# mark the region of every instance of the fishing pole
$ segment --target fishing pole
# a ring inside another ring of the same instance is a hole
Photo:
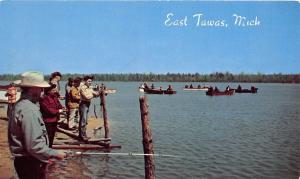
[[[161,154],[152,154],[136,153],[129,152],[127,153],[115,153],[99,152],[82,152],[79,151],[75,152],[67,152],[67,154],[70,154],[75,156],[90,155],[108,155],[125,156],[147,156],[164,157],[173,157],[177,158],[178,157],[182,157],[180,156],[175,155]]]

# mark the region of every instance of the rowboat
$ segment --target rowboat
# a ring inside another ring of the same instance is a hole
[[[115,89],[105,89],[105,91],[104,89],[105,93],[109,94],[113,94],[117,92],[117,90]]]
[[[106,86],[102,87],[98,85],[97,84],[94,88],[93,86],[93,90],[96,91],[103,90],[104,89],[105,94],[113,94],[117,92],[117,90],[116,89],[108,88],[104,87]]]
[[[253,87],[250,89],[235,89],[235,92],[238,93],[257,93],[258,88]]]
[[[234,89],[230,89],[230,90],[221,91],[209,90],[206,92],[206,95],[210,96],[214,96],[229,95],[233,95],[235,91]]]
[[[165,94],[170,94],[168,95],[174,94],[178,93],[177,92],[173,90],[163,90],[164,95]]]
[[[139,91],[142,92],[144,92],[150,94],[167,94],[171,95],[172,94],[176,94],[177,92],[178,91],[170,90],[155,89],[147,88],[139,87]]]
[[[144,88],[144,92],[150,94],[164,94],[164,90],[158,89],[156,89]]]
[[[183,90],[188,91],[208,91],[208,87],[194,88],[185,88],[184,86]]]
[[[139,87],[139,92],[145,92],[143,87]]]

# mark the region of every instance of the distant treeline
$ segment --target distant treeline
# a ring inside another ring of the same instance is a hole
[[[245,74],[247,73],[233,74],[228,72],[224,73],[220,72],[210,74],[188,73],[169,73],[165,74],[143,73],[116,74],[112,73],[113,74],[88,74],[94,76],[94,81],[123,81],[127,82],[131,81],[146,82],[203,82],[240,82],[263,83],[300,83],[300,74],[280,74],[282,73],[274,74],[263,74],[259,73],[255,74]],[[20,75],[8,74],[1,74],[0,79],[2,81],[11,81],[15,80],[20,79]],[[78,77],[82,77],[86,74],[71,74],[63,74],[63,80],[67,80],[70,76],[71,78]],[[49,75],[46,75],[45,79],[49,79]]]

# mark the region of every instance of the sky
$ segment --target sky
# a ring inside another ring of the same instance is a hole
[[[217,72],[246,73],[278,73],[291,74],[300,73],[300,2],[264,2],[260,1],[250,2],[222,1],[201,2],[197,1],[154,1],[150,2],[128,1],[41,1],[0,1],[0,74],[17,74],[27,71],[40,71],[46,74],[56,71],[64,73],[194,73],[206,74]]]

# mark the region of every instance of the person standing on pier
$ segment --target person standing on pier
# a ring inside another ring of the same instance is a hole
[[[80,91],[79,92],[80,88],[79,87],[81,82],[81,78],[78,77],[74,79],[73,86],[71,87],[68,102],[68,109],[70,110],[69,113],[69,118],[68,125],[69,129],[74,129],[78,128],[78,116],[80,100],[81,100]]]
[[[68,80],[68,81],[65,85],[65,106],[67,109],[67,113],[66,117],[69,124],[69,114],[70,110],[68,106],[69,99],[70,97],[69,98],[70,94],[70,91],[73,85],[73,80],[74,82],[73,78],[69,77]]]
[[[79,107],[80,118],[79,125],[79,138],[82,140],[87,140],[89,139],[86,134],[86,128],[88,117],[89,108],[91,101],[94,97],[98,97],[100,93],[98,91],[94,91],[92,85],[93,76],[85,76],[84,79],[84,84],[80,87],[80,91],[81,101]]]
[[[47,131],[49,139],[49,147],[52,147],[57,127],[58,122],[60,118],[60,114],[66,112],[66,110],[61,104],[59,101],[58,97],[56,95],[57,91],[56,90],[56,86],[55,84],[51,84],[50,87],[46,88],[45,89],[44,91],[45,95],[41,98],[40,103],[40,110],[42,114],[43,119],[46,126]]]
[[[21,75],[22,80],[20,84],[17,84],[21,87],[22,91],[20,100],[15,104],[13,113],[8,123],[8,142],[11,153],[14,157],[14,166],[19,179],[44,179],[46,176],[46,165],[49,159],[53,158],[62,159],[66,157],[66,155],[63,151],[55,150],[49,148],[49,142],[47,133],[38,104],[43,88],[49,87],[49,84],[45,81],[42,73],[38,72],[26,72]]]

